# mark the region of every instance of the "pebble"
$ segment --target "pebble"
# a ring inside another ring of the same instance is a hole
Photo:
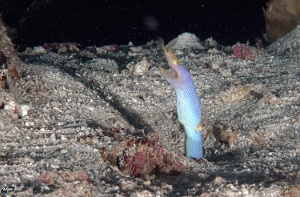
[[[120,188],[124,190],[128,190],[131,191],[135,189],[136,185],[136,183],[130,180],[122,179],[119,181],[119,184]]]
[[[28,116],[28,111],[30,110],[30,106],[28,105],[21,105],[20,108],[20,114],[18,114],[22,117],[26,116],[27,114]]]
[[[61,135],[61,141],[67,141],[68,139],[65,135]]]

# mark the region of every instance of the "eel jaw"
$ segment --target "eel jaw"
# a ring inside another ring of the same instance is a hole
[[[179,74],[176,69],[175,69],[172,67],[170,67],[171,73],[172,76],[176,78],[179,78]]]
[[[160,67],[159,66],[159,70],[161,74],[161,75],[169,81],[179,81],[180,76],[177,70],[171,66],[170,67],[171,73],[168,73],[164,68]]]

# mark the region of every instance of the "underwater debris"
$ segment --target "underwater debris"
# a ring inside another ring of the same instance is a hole
[[[100,47],[98,47],[96,48],[97,54],[105,54],[109,52],[110,51],[115,51],[119,50],[119,46],[115,44],[113,45],[107,45]]]
[[[10,120],[14,121],[22,118],[28,115],[28,111],[30,110],[30,106],[28,105],[23,105],[25,104],[20,105],[16,103],[17,102],[10,100],[12,101],[7,101],[3,100],[5,101],[0,102],[0,110],[2,114],[3,115],[9,119],[6,120]],[[2,127],[3,129],[3,124]]]
[[[142,52],[143,48],[141,47],[130,47],[130,50],[135,53],[139,53]]]
[[[109,148],[103,147],[101,151],[101,155],[103,159],[118,167],[121,172],[137,177],[141,176],[145,176],[155,174],[175,174],[184,172],[185,168],[182,158],[178,155],[167,150],[165,146],[163,146],[158,143],[159,135],[158,133],[153,133],[148,135],[146,139],[138,138],[132,137],[134,136],[129,137],[123,142],[118,143]]]
[[[238,132],[238,128],[236,127],[233,129],[229,129],[229,127],[225,125],[219,124],[221,125],[219,125],[213,129],[213,133],[217,140],[217,141],[225,143],[229,143],[234,142],[237,138]]]
[[[24,52],[25,55],[39,55],[46,54],[47,52],[47,50],[41,46],[36,46],[38,47],[30,48],[32,47],[27,47],[25,51]]]
[[[249,47],[244,44],[236,43],[238,44],[236,44],[232,47],[233,49],[233,56],[241,59],[246,59],[251,60],[255,59],[255,58],[254,54],[250,51]]]
[[[73,42],[74,43],[68,42],[70,43],[45,43],[43,46],[43,48],[47,50],[48,52],[51,51],[57,52],[58,54],[75,53],[79,51],[80,44]]]
[[[223,102],[228,103],[237,101],[245,99],[249,99],[252,97],[250,96],[262,97],[262,94],[259,93],[261,88],[260,85],[253,85],[249,84],[251,85],[231,85],[229,89],[229,90],[221,92],[219,96]]]
[[[213,180],[213,184],[217,185],[221,185],[227,183],[227,180],[225,178],[218,176]]]
[[[143,76],[148,74],[148,70],[150,66],[150,65],[146,58],[143,58],[142,60],[134,65],[133,75],[139,76]]]

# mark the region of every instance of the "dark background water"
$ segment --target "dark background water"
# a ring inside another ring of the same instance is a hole
[[[173,39],[180,34],[185,32],[189,32],[193,33],[202,40],[212,36],[219,44],[228,45],[232,45],[238,42],[244,42],[249,41],[253,44],[256,37],[262,38],[265,31],[265,27],[263,15],[263,8],[266,8],[266,4],[267,0],[184,0],[186,1],[155,0],[85,0],[0,0],[0,12],[13,37],[13,41],[21,51],[25,46],[36,46],[51,42],[76,42],[84,46],[96,45],[97,46],[109,44],[128,44],[130,40],[136,45],[145,44],[149,41],[154,40],[159,36],[167,40]]]

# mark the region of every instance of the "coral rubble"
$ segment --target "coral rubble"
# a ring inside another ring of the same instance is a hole
[[[146,176],[154,174],[169,174],[180,173],[186,170],[181,157],[167,150],[165,146],[160,145],[158,142],[159,137],[157,133],[153,133],[149,135],[148,134],[147,139],[143,139],[131,137],[128,137],[127,141],[112,146],[109,150],[105,147],[102,148],[102,158],[117,166],[123,173],[128,174],[135,176]]]

